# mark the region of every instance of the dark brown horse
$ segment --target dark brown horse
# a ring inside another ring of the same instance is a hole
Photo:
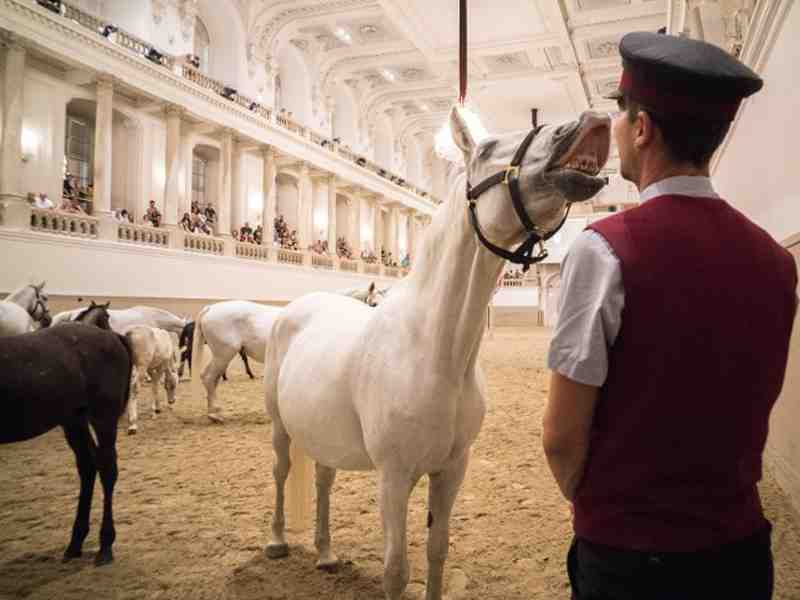
[[[75,455],[81,483],[79,501],[70,543],[64,554],[64,561],[81,556],[83,543],[89,531],[89,519],[96,474],[100,475],[104,493],[104,506],[100,537],[100,548],[95,558],[97,566],[113,561],[112,547],[115,537],[112,507],[113,489],[118,475],[116,445],[118,421],[127,406],[131,376],[132,358],[125,338],[109,330],[107,305],[92,305],[72,322],[17,336],[0,338],[0,436],[0,443],[5,444],[28,440],[61,426]],[[97,439],[96,444],[90,432],[90,424]]]

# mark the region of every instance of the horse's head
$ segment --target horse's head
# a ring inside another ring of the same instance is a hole
[[[28,307],[28,311],[32,319],[37,322],[44,328],[50,326],[52,322],[52,317],[47,306],[48,296],[43,290],[45,285],[44,280],[39,284],[31,284],[29,287],[32,292]]]
[[[94,325],[102,329],[110,330],[110,316],[108,312],[110,302],[103,304],[97,304],[93,301],[91,301],[90,306],[75,317],[75,322],[80,322],[85,324]]]
[[[539,233],[543,234],[558,227],[568,204],[588,200],[602,188],[606,181],[597,175],[608,159],[610,142],[610,121],[608,116],[589,111],[583,113],[577,120],[558,125],[547,125],[527,134],[513,134],[488,138],[476,144],[462,113],[456,107],[451,111],[450,126],[454,141],[464,154],[467,180],[475,192],[482,192],[474,199],[477,220],[486,237],[493,242],[505,248],[522,241],[526,233],[521,217],[513,205],[510,192],[511,184],[518,184],[520,204]],[[487,181],[484,189],[482,183],[493,176],[497,177],[495,181]],[[509,167],[514,161],[519,167]]]
[[[364,301],[368,306],[373,307],[377,306],[383,299],[383,294],[376,287],[375,283],[373,281],[369,287],[366,294]]]
[[[172,369],[168,369],[165,374],[165,385],[168,403],[169,405],[173,405],[176,400],[175,393],[178,383],[179,379],[176,371]]]

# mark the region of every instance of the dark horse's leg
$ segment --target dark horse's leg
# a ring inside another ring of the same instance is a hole
[[[243,347],[239,352],[239,353],[243,361],[248,375],[251,380],[255,378],[250,368],[246,352]]]
[[[105,421],[93,421],[92,423],[97,439],[97,467],[103,487],[104,495],[103,517],[100,534],[100,548],[95,558],[95,565],[100,566],[113,562],[112,547],[116,536],[113,519],[113,493],[118,474],[116,445],[117,431],[117,419]]]
[[[64,554],[64,561],[81,556],[83,543],[89,531],[89,520],[96,474],[96,448],[90,433],[86,417],[79,417],[76,421],[62,426],[68,443],[75,454],[77,466],[81,482],[79,502],[70,543]]]

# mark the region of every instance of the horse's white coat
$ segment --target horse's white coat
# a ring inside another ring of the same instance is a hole
[[[141,325],[157,328],[179,335],[187,321],[165,310],[146,306],[136,306],[128,309],[109,310],[111,329],[123,336],[130,328]],[[73,320],[85,308],[81,308],[59,313],[53,317],[52,325],[59,323]]]
[[[35,285],[27,284],[17,289],[0,302],[0,337],[12,335],[17,335],[29,332],[34,329],[34,321],[32,314],[36,308],[37,291],[40,295],[44,286],[44,282]]]
[[[169,333],[161,329],[140,325],[136,325],[129,328],[125,335],[129,339],[133,356],[133,363],[131,387],[131,395],[128,405],[128,433],[135,433],[138,428],[138,401],[139,381],[145,372],[149,375],[152,388],[153,408],[154,415],[161,412],[161,405],[158,387],[162,380],[165,387],[169,406],[175,402],[175,390],[178,380],[175,357],[175,349]]]
[[[221,409],[217,406],[216,389],[219,381],[231,360],[243,349],[247,356],[261,363],[264,362],[266,339],[276,315],[283,309],[246,301],[235,300],[222,302],[204,307],[198,315],[195,324],[192,354],[192,384],[196,396],[201,396],[200,381],[206,389],[209,418],[214,421],[222,422]],[[204,367],[204,352],[207,343],[212,356],[209,364]]]
[[[485,328],[486,310],[505,262],[481,246],[468,219],[465,173],[452,180],[451,196],[433,217],[409,275],[395,286],[379,307],[370,308],[333,294],[317,293],[304,296],[286,306],[278,317],[268,339],[264,378],[266,409],[272,420],[276,503],[267,555],[276,559],[289,553],[285,538],[284,489],[291,467],[290,491],[311,492],[301,479],[309,456],[316,463],[317,519],[315,540],[321,569],[337,564],[329,545],[329,494],[337,469],[379,471],[379,504],[384,534],[384,589],[387,600],[399,600],[408,582],[406,523],[410,492],[424,474],[430,475],[429,510],[433,520],[429,530],[427,600],[441,600],[444,564],[449,546],[449,516],[466,471],[469,449],[480,429],[485,412],[486,386],[477,358]],[[519,181],[527,214],[546,231],[560,220],[566,198],[541,177],[556,155],[554,147],[566,130],[550,127],[537,136],[526,155]],[[455,141],[464,153],[473,184],[507,166],[523,136],[508,136],[477,148],[461,116],[455,110],[450,117]],[[514,212],[506,186],[498,185],[486,192],[476,207],[483,230],[495,243],[507,248],[522,241],[523,228]]]

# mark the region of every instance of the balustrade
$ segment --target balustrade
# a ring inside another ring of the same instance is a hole
[[[223,239],[204,235],[186,233],[184,237],[184,249],[188,251],[209,254],[224,255],[224,249],[225,245]]]
[[[84,215],[73,213],[67,213],[50,209],[43,209],[31,208],[31,229],[35,231],[57,234],[66,236],[97,239],[98,235],[98,219]]]
[[[154,246],[168,248],[170,244],[169,230],[130,224],[120,224],[118,227],[118,241],[150,246]]]
[[[400,276],[400,269],[395,267],[386,267],[384,270],[385,275],[388,277],[392,277],[396,278]]]
[[[279,263],[288,264],[299,266],[303,266],[304,252],[289,250],[281,248],[277,252],[277,260]]]
[[[237,257],[255,260],[268,261],[270,260],[270,256],[269,247],[245,242],[237,242],[236,244],[235,253]]]
[[[327,255],[311,254],[311,265],[316,268],[320,268],[324,269],[333,270],[335,269],[335,263],[333,258]]]
[[[376,275],[380,275],[380,266],[377,264],[367,264],[364,266],[364,270],[365,274]]]
[[[355,273],[358,272],[358,266],[359,262],[357,260],[341,259],[339,261],[339,269],[343,271],[351,272]]]

